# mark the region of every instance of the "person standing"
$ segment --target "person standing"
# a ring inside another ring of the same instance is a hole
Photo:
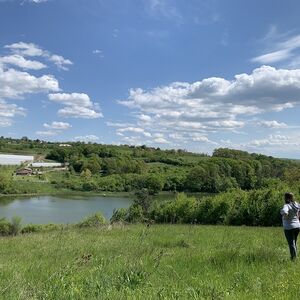
[[[284,195],[285,200],[285,204],[281,210],[282,220],[284,231],[285,236],[288,243],[289,248],[291,257],[291,260],[294,260],[297,256],[297,239],[300,229],[299,215],[300,209],[300,205],[294,200],[294,196],[292,193],[288,192]]]

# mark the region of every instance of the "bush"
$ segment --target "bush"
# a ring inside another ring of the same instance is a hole
[[[129,207],[126,219],[127,222],[135,223],[142,222],[145,220],[145,217],[143,213],[143,209],[140,205],[136,204],[133,204]]]
[[[11,227],[11,223],[5,218],[1,218],[0,221],[0,235],[2,236],[6,236],[10,235],[12,231]]]
[[[280,211],[283,204],[283,196],[286,190],[291,190],[286,187],[281,186],[276,189],[265,189],[246,191],[240,189],[232,190],[228,192],[203,198],[199,201],[192,197],[188,197],[184,194],[177,194],[175,200],[159,202],[154,202],[150,207],[149,211],[145,211],[142,206],[135,203],[131,205],[129,209],[116,211],[112,217],[112,221],[141,222],[147,220],[151,220],[160,223],[190,223],[236,225],[261,226],[276,226],[281,224]]]
[[[113,212],[113,214],[110,220],[111,223],[120,222],[126,222],[128,217],[128,209],[124,208],[119,208],[121,209],[115,209]]]
[[[59,224],[55,224],[49,223],[51,224],[29,224],[24,226],[21,231],[22,234],[30,233],[43,232],[48,232],[54,230],[62,229],[63,227],[63,225]]]
[[[171,201],[167,201],[160,203],[156,203],[152,208],[150,212],[150,218],[160,223],[190,223],[194,222],[197,205],[197,200],[193,197],[187,197],[184,193],[180,193],[176,195],[175,200]]]
[[[18,235],[21,231],[22,227],[21,222],[21,217],[17,216],[13,216],[11,220],[11,234],[14,235]]]
[[[33,233],[42,231],[42,226],[38,224],[30,224],[26,225],[22,228],[21,233],[24,234],[29,233]]]
[[[106,222],[105,218],[99,213],[97,213],[93,215],[88,217],[81,222],[76,225],[81,228],[88,227],[98,227],[104,225]]]
[[[119,222],[125,222],[134,223],[145,222],[143,221],[147,220],[147,216],[144,213],[142,206],[136,203],[133,203],[128,209],[122,208],[114,211],[114,212],[110,220],[112,222],[110,223]]]

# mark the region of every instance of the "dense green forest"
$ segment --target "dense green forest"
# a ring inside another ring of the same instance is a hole
[[[251,154],[244,151],[220,148],[215,150],[212,155],[190,153],[184,150],[162,150],[158,148],[152,148],[145,146],[129,146],[125,145],[119,146],[67,142],[69,146],[37,140],[30,140],[25,137],[21,139],[1,138],[0,139],[0,153],[11,153],[34,154],[36,158],[59,161],[68,165],[68,171],[62,172],[50,172],[38,177],[57,189],[66,189],[78,191],[93,191],[128,192],[143,189],[147,189],[150,195],[161,191],[198,192],[215,193],[227,191],[234,188],[239,188],[243,190],[248,190],[266,187],[275,180],[286,181],[294,184],[300,177],[300,165],[298,161],[283,159],[257,154]],[[31,183],[27,185],[20,180],[14,180],[13,175],[14,169],[10,167],[1,167],[0,178],[0,193],[38,192],[39,186],[34,180],[25,179]]]
[[[293,191],[297,198],[299,194],[300,178],[300,163],[296,160],[281,159],[263,155],[238,150],[221,148],[215,150],[212,155],[191,153],[184,150],[164,150],[142,146],[132,146],[124,145],[118,146],[75,142],[70,142],[63,144],[46,142],[38,140],[33,141],[25,138],[19,139],[12,139],[0,138],[0,153],[14,153],[33,154],[36,160],[54,160],[62,163],[68,167],[62,170],[51,171],[43,169],[38,175],[28,176],[15,176],[16,167],[4,166],[0,167],[0,194],[18,194],[41,193],[48,194],[65,191],[105,193],[128,192],[135,195],[135,201],[129,209],[116,211],[111,221],[134,222],[179,223],[188,223],[248,225],[280,225],[280,219],[278,214],[282,201],[282,196],[285,191]],[[154,201],[152,196],[162,191],[172,192],[176,195],[172,201]],[[181,192],[198,194],[196,198],[186,196]]]

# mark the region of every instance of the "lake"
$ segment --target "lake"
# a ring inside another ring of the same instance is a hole
[[[114,209],[129,207],[132,202],[132,200],[128,198],[115,197],[93,196],[68,196],[41,196],[9,198],[6,197],[0,198],[0,218],[5,217],[10,220],[12,216],[21,216],[23,225],[31,223],[36,224],[59,223],[63,224],[76,223],[88,216],[100,211],[108,221],[112,215]]]
[[[33,161],[34,157],[33,156],[25,155],[20,155],[4,154],[0,154],[0,165],[18,165],[25,161]]]

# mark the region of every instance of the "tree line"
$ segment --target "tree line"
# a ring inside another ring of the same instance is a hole
[[[25,137],[21,139],[7,139],[0,136],[0,151],[8,153],[30,151],[34,154],[43,156],[47,159],[58,161],[68,165],[68,171],[49,177],[50,183],[58,188],[64,188],[83,191],[101,191],[124,192],[147,189],[151,195],[163,191],[220,193],[235,188],[246,190],[262,188],[268,186],[268,181],[276,179],[291,182],[298,182],[300,178],[300,169],[299,162],[294,160],[280,159],[259,154],[250,153],[243,151],[225,148],[216,149],[212,155],[192,153],[182,149],[163,150],[159,148],[148,147],[144,145],[140,146],[133,146],[123,145],[119,146],[98,144],[94,143],[66,142],[63,146],[59,143],[46,142],[39,140],[31,140]],[[0,171],[0,193],[12,191],[16,192],[11,176],[2,167]]]

